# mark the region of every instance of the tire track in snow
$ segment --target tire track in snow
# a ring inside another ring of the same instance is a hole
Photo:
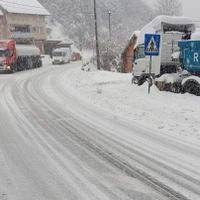
[[[70,108],[67,113],[67,109],[62,109],[62,104],[50,98],[52,94],[48,95],[44,84],[47,79],[54,80],[59,80],[59,78],[66,69],[62,68],[58,69],[54,68],[50,70],[48,69],[43,70],[30,76],[25,76],[19,77],[17,81],[13,83],[13,85],[8,84],[5,88],[4,94],[7,100],[6,104],[14,115],[15,120],[21,112],[20,120],[18,118],[18,125],[23,122],[24,126],[20,127],[24,134],[27,140],[31,139],[41,145],[39,145],[47,157],[52,160],[51,164],[56,167],[58,167],[65,174],[67,169],[71,171],[72,176],[79,176],[80,174],[79,168],[74,171],[64,160],[69,157],[71,163],[78,165],[83,164],[83,160],[77,160],[76,156],[75,149],[79,149],[88,155],[87,159],[90,157],[101,166],[104,166],[110,174],[118,172],[126,174],[134,179],[135,177],[147,183],[152,187],[171,199],[178,199],[185,200],[187,198],[154,178],[147,173],[139,169],[129,162],[131,159],[134,160],[134,155],[142,158],[143,159],[151,159],[143,154],[145,153],[138,152],[133,148],[129,148],[123,145],[127,141],[119,142],[120,138],[114,140],[114,139],[105,135],[103,129],[95,130],[95,125],[84,120],[82,121],[81,115],[78,120],[72,111],[72,114]],[[80,193],[82,193],[82,198],[88,191],[88,196],[86,195],[86,199],[98,198],[101,199],[102,195],[105,195],[103,199],[131,199],[128,194],[124,194],[123,189],[121,188],[113,190],[109,188],[109,183],[104,180],[104,182],[96,180],[101,177],[92,178],[93,174],[88,177],[82,176],[77,178],[83,183],[86,182],[86,187],[81,189],[79,185],[75,185],[80,188]],[[66,91],[62,89],[60,85],[54,81],[48,86],[56,91],[59,98],[64,98]],[[32,129],[32,133],[29,133],[29,137],[25,134],[28,130],[25,129]],[[178,173],[167,166],[165,168],[173,173]],[[89,189],[89,185],[92,187],[97,194],[95,194]],[[195,179],[189,178],[191,182],[197,183]],[[158,165],[162,163],[151,161]],[[88,174],[89,172],[83,167],[82,171],[86,170]],[[72,143],[70,147],[65,145]],[[70,151],[71,155],[65,152]],[[6,92],[10,92],[7,96]],[[67,95],[65,99],[67,103]],[[91,137],[95,135],[95,139]],[[72,148],[73,144],[76,148]],[[145,165],[145,161],[141,163]],[[111,133],[109,129],[108,134]],[[147,165],[146,168],[151,167]],[[164,167],[162,164],[160,167]]]
[[[37,107],[40,106],[44,106],[32,93],[28,93],[26,90],[28,83],[32,84],[32,81],[27,81],[22,77],[12,84],[7,84],[4,89],[5,103],[10,111],[11,114],[16,121],[16,125],[20,125],[23,124],[23,126],[19,126],[19,130],[26,140],[25,141],[30,143],[32,140],[32,145],[37,147],[42,153],[46,155],[47,163],[52,167],[59,168],[55,171],[62,171],[63,175],[71,172],[71,178],[73,181],[70,188],[77,197],[71,198],[73,197],[67,199],[118,199],[129,200],[134,198],[131,197],[123,191],[124,186],[121,188],[117,188],[112,186],[111,182],[104,179],[97,174],[89,174],[88,169],[84,169],[88,174],[80,174],[80,169],[75,166],[75,162],[79,166],[87,164],[79,161],[73,156],[68,154],[68,157],[66,151],[73,153],[71,149],[63,143],[64,136],[68,133],[66,128],[63,128],[60,124],[60,119],[55,121],[56,117],[52,111],[47,108]],[[49,191],[51,187],[48,183],[45,187],[45,177],[48,180],[49,175],[45,172],[43,176],[39,177],[41,169],[37,169],[35,165],[37,161],[37,157],[33,162],[32,158],[27,158],[27,155],[25,151],[24,156],[25,160],[21,163],[19,163],[18,159],[13,161],[23,168],[27,168],[27,164],[33,165],[33,169],[31,168],[27,170],[33,172],[35,177],[34,178],[38,177],[38,181],[42,182],[35,186],[28,182],[26,183],[34,188],[30,192],[32,196],[35,190],[35,198],[41,196],[41,189],[49,193],[42,196],[42,199],[51,199],[56,199],[56,194],[60,191],[55,191],[55,193],[52,197],[48,196],[55,190]],[[106,162],[100,157],[95,155],[91,150],[86,148],[81,143],[81,145],[75,140],[68,136],[69,137],[64,138],[70,142],[80,150],[85,151],[85,153],[94,158],[95,165],[102,164],[97,167],[105,167],[105,173],[111,174],[122,174],[119,170]],[[64,178],[65,176],[61,179],[64,179],[66,186],[60,188],[65,188],[65,191],[63,195],[70,192],[66,187],[70,182],[70,180]],[[157,193],[151,194],[153,199],[162,199]],[[16,141],[21,138],[15,138],[14,142],[18,143],[17,145],[23,144],[24,141]],[[149,195],[144,193],[144,199],[152,199]],[[66,160],[67,157],[73,165],[69,166]],[[78,185],[74,177],[77,177],[80,182]],[[25,197],[21,199],[27,199],[29,194],[24,194]],[[16,153],[19,157],[19,161],[21,158],[16,148]],[[17,175],[16,180],[22,180]],[[47,171],[51,170],[47,165]],[[26,178],[28,174],[23,174]],[[30,76],[27,80],[31,80]],[[38,163],[40,167],[42,163]],[[24,180],[25,182],[31,180]],[[39,124],[41,126],[35,126]],[[55,135],[55,138],[51,137]],[[23,150],[23,147],[19,148]],[[62,197],[58,198],[62,200]],[[76,192],[79,188],[80,190]]]
[[[158,181],[155,179],[154,179],[147,174],[140,170],[135,168],[134,170],[130,165],[129,167],[127,163],[125,166],[125,162],[118,159],[117,160],[113,159],[114,157],[114,155],[113,154],[109,152],[104,155],[101,151],[102,148],[102,147],[98,149],[98,151],[90,146],[90,151],[92,148],[94,152],[96,152],[101,153],[101,157],[105,158],[117,167],[121,170],[125,171],[128,175],[132,175],[134,178],[136,175],[137,179],[138,177],[144,181],[150,184],[151,186],[160,191],[160,190],[167,196],[171,195],[170,199],[171,198],[176,199],[188,199],[167,187],[166,185],[162,184]],[[65,123],[63,123],[67,125],[68,126],[64,128],[66,129],[70,126],[68,122],[67,124],[66,120]],[[54,118],[64,118],[62,117],[58,116]],[[87,141],[91,141],[91,138],[88,138]],[[76,135],[75,134],[74,131],[72,136]],[[94,143],[94,141],[91,142],[90,145]],[[108,155],[111,155],[111,157],[108,157]],[[76,132],[79,131],[81,130],[77,130]],[[133,175],[134,173],[135,171],[135,175]],[[55,113],[54,113],[55,115],[57,114]],[[69,131],[72,132],[72,130]],[[86,137],[85,134],[84,137]],[[81,140],[81,138],[78,139]],[[98,144],[94,145],[97,146],[97,145]],[[106,151],[107,150],[103,151],[106,152]],[[81,134],[83,134],[82,132]],[[37,87],[38,89],[38,86]],[[88,147],[88,144],[87,145]],[[121,162],[123,163],[120,163]]]

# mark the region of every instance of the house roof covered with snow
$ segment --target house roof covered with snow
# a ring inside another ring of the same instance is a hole
[[[10,13],[25,14],[38,15],[42,15],[47,16],[45,15],[50,15],[48,11],[36,0],[0,0],[0,4],[1,8]]]

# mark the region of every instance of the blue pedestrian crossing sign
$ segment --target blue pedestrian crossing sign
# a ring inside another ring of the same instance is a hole
[[[160,48],[160,35],[156,34],[145,34],[145,55],[148,56],[159,56]]]

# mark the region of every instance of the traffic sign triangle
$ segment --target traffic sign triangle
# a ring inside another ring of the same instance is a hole
[[[153,36],[152,35],[150,42],[149,40],[149,44],[147,46],[147,51],[150,52],[154,52],[158,51],[157,43],[156,42]]]

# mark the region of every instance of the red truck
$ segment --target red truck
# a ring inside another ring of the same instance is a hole
[[[17,43],[13,40],[0,40],[0,72],[8,72],[13,73],[13,72],[25,70],[34,68],[41,67],[42,65],[40,50],[36,46],[32,45],[23,45],[15,44]]]

